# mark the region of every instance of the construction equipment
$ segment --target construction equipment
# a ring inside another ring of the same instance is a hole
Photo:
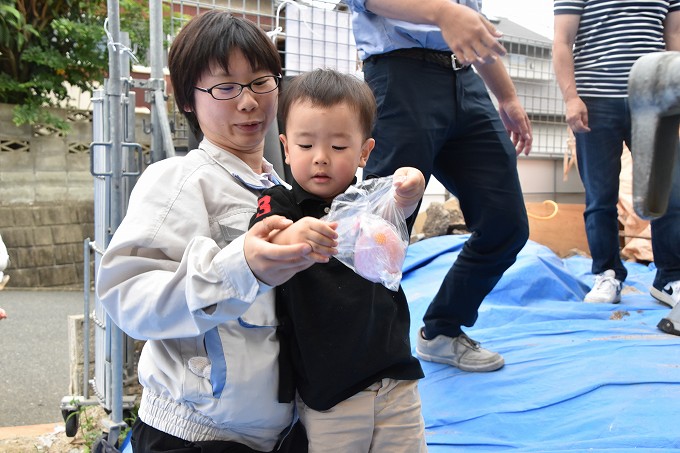
[[[628,86],[632,125],[632,148],[635,154],[633,161],[633,201],[636,212],[642,217],[651,219],[661,217],[666,213],[671,195],[680,192],[680,154],[679,139],[680,117],[680,52],[674,51],[650,53],[638,59],[631,69]],[[664,332],[675,335],[680,335],[680,303],[672,308],[670,313],[658,323],[657,327]]]
[[[674,51],[652,53],[639,58],[631,69],[628,86],[629,101],[632,123],[632,149],[634,153],[633,168],[633,198],[634,208],[640,217],[651,219],[659,217],[666,212],[670,196],[674,173],[678,164],[680,115],[680,52]]]

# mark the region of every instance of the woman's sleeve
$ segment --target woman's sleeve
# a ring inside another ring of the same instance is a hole
[[[220,247],[210,235],[209,217],[198,189],[183,189],[174,194],[160,196],[157,181],[163,176],[146,175],[147,169],[132,194],[128,211],[100,261],[96,284],[97,295],[114,323],[130,336],[140,339],[166,339],[196,336],[227,320],[236,319],[248,309],[258,296],[272,288],[257,280],[248,266],[243,252],[244,234],[239,235],[224,247]]]

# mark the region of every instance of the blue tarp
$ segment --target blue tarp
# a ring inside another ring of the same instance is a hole
[[[546,247],[530,241],[482,305],[477,323],[465,332],[485,347],[503,354],[506,364],[501,370],[489,373],[467,373],[446,365],[422,361],[426,376],[419,384],[429,452],[491,452],[511,450],[517,452],[604,451],[611,452],[680,450],[680,337],[663,333],[655,326],[670,310],[648,295],[655,271],[654,265],[627,263],[628,274],[620,304],[586,304],[581,301],[593,282],[590,259],[578,256],[562,259]],[[411,245],[405,263],[402,284],[409,300],[412,321],[411,337],[415,355],[416,332],[422,324],[422,317],[441,281],[460,251],[468,235],[450,235],[425,240]]]
[[[466,332],[485,347],[503,354],[506,364],[501,370],[489,373],[467,373],[446,365],[422,361],[426,377],[419,383],[429,453],[478,452],[659,452],[680,451],[680,337],[662,333],[655,325],[669,312],[669,308],[655,301],[647,292],[654,276],[654,265],[626,264],[629,273],[620,304],[586,304],[581,301],[593,282],[590,259],[578,256],[562,259],[546,247],[530,241],[482,305],[477,323]],[[411,313],[411,338],[414,349],[423,314],[468,236],[450,235],[423,240],[410,246],[404,266],[402,285],[408,297]],[[129,445],[123,451],[132,453]]]

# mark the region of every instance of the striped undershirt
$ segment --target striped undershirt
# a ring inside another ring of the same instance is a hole
[[[574,69],[577,89],[579,96],[606,97],[626,97],[628,76],[633,63],[641,56],[654,52],[665,50],[663,31],[663,22],[669,12],[680,11],[680,0],[651,0],[645,1],[623,0],[616,1],[606,0],[554,0],[554,14],[575,14],[581,16],[574,47]]]

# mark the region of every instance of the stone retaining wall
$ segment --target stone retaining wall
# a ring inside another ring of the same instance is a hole
[[[24,287],[28,288],[45,287],[82,288],[84,275],[84,239],[93,237],[94,220],[92,202],[68,202],[64,201],[49,204],[0,206],[0,231],[10,257],[10,265],[4,272],[11,276],[7,287]]]
[[[10,255],[10,267],[5,271],[11,278],[7,287],[44,287],[83,288],[83,245],[86,238],[94,239],[94,179],[90,172],[90,159],[89,146],[92,141],[92,116],[90,111],[54,111],[70,122],[71,130],[66,135],[47,128],[25,126],[16,127],[11,120],[13,106],[0,103],[0,232]],[[136,141],[141,143],[147,153],[149,136],[142,132],[142,120],[148,121],[148,115],[137,114]]]

